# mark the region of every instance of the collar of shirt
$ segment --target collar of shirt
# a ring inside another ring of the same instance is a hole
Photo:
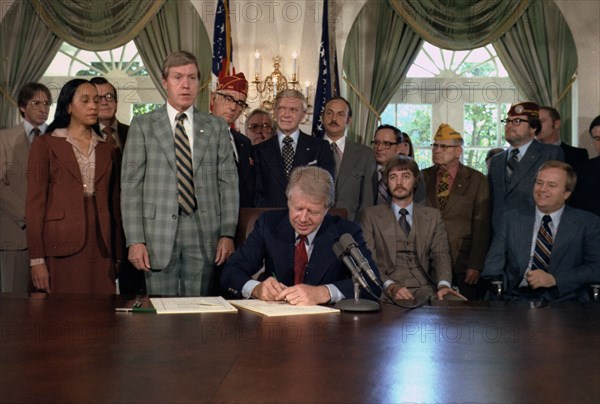
[[[529,147],[532,143],[534,139],[531,139],[529,142],[518,147],[519,150],[518,159],[520,161],[526,153]],[[507,151],[507,161],[510,157],[510,152],[515,148],[511,146]]]
[[[36,127],[29,122],[30,121],[24,120],[23,121],[23,125],[25,133],[29,141],[29,143],[32,143],[33,139],[33,134],[30,132]],[[47,129],[48,124],[44,122],[42,125],[38,126],[38,130],[39,129],[41,133],[39,134],[44,134]]]
[[[295,152],[298,141],[300,132],[300,130],[298,129],[290,135],[293,140],[292,146],[293,146]],[[277,135],[279,144],[281,150],[283,146],[283,140],[286,135],[279,131],[277,131]]]
[[[550,228],[554,235],[558,228],[563,211],[565,206],[564,205],[558,210],[548,214],[552,220],[550,224]],[[536,207],[535,210],[535,216],[534,229],[536,229],[535,233],[536,235],[542,223],[542,218],[547,214],[542,212]]]
[[[346,141],[346,135],[343,136],[339,139],[335,141],[329,138],[327,134],[324,137],[330,144],[335,143],[340,150],[342,154],[344,153]]]
[[[407,219],[408,223],[412,226],[413,208],[414,203],[413,205],[412,201],[408,206],[404,208],[408,211]],[[392,202],[391,205],[397,222],[400,218],[400,211],[401,207],[396,204],[397,203]]]

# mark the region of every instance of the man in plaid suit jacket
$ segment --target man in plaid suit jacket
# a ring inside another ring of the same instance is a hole
[[[234,250],[233,239],[235,233],[239,205],[238,178],[228,131],[224,121],[201,112],[193,106],[199,87],[199,69],[195,56],[188,52],[178,51],[167,56],[162,66],[162,83],[167,92],[167,104],[153,112],[134,118],[131,124],[123,156],[121,185],[123,224],[129,250],[129,259],[137,269],[145,271],[148,294],[197,296],[207,294],[215,272],[214,267],[223,263]],[[178,176],[175,147],[175,127],[182,125],[191,150],[193,184],[191,209],[184,208],[179,201]],[[180,112],[186,114],[182,124],[177,123]]]

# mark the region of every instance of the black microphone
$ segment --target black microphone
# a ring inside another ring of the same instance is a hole
[[[345,232],[340,238],[339,242],[345,250],[346,254],[349,254],[357,265],[358,269],[366,274],[379,288],[383,290],[383,288],[379,280],[370,265],[368,261],[364,256],[358,247],[357,243],[354,239],[351,234]]]
[[[347,254],[343,245],[338,241],[333,244],[333,251],[337,258],[343,261],[345,265],[351,272],[354,279],[359,282],[362,287],[366,290],[370,291],[370,288],[358,269],[352,257]]]

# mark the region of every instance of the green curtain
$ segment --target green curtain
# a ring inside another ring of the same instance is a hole
[[[119,47],[130,41],[139,33],[161,8],[165,0],[88,0],[66,1],[29,0],[40,17],[53,32],[62,39],[79,48],[90,51],[99,51]]]
[[[5,15],[0,25],[0,129],[15,126],[18,121],[17,95],[22,86],[27,83],[39,80],[50,64],[60,47],[62,42],[41,20],[28,1],[15,1]]]
[[[421,47],[422,40],[402,19],[387,2],[369,2],[362,9],[350,32],[346,46],[343,64],[349,88],[347,92],[354,114],[353,122],[351,126],[351,133],[356,133],[363,143],[368,144],[372,138],[374,132],[379,123],[377,114],[381,114],[401,84]],[[353,89],[358,90],[359,95]]]
[[[572,94],[570,87],[577,70],[577,53],[575,43],[570,30],[559,9],[554,2],[534,0],[523,18],[518,21],[512,29],[493,43],[500,59],[507,70],[511,78],[528,99],[544,105],[556,107],[560,112],[562,120],[561,131],[561,138],[569,143],[571,138],[572,106]]]
[[[161,71],[162,63],[168,54],[177,50],[185,50],[194,54],[198,60],[201,78],[201,87],[195,104],[201,111],[208,112],[209,108],[209,102],[212,56],[212,46],[203,22],[194,7],[189,0],[167,0],[163,7],[134,40],[144,64],[156,87],[166,100],[166,92],[162,86]]]
[[[415,32],[428,42],[440,48],[455,50],[463,50],[472,49],[484,46],[498,38],[512,27],[525,11],[531,0],[388,0],[394,9]]]

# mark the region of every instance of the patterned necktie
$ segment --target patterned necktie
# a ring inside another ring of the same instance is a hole
[[[239,167],[239,158],[238,158],[236,145],[232,135],[230,133],[230,140],[233,150],[233,155],[236,166],[237,167]]]
[[[390,196],[388,191],[387,186],[383,177],[383,169],[380,169],[379,172],[381,177],[378,182],[378,186],[377,205],[383,204],[387,204],[390,200]]]
[[[184,127],[184,122],[187,117],[185,113],[182,113],[177,116],[177,121],[175,131],[175,148],[177,171],[178,193],[178,199],[180,211],[183,215],[188,215],[192,213],[196,210],[196,200],[194,190],[191,151],[189,140]]]
[[[116,148],[118,148],[118,145],[115,138],[113,134],[115,130],[111,127],[107,126],[102,129],[102,131],[105,135],[105,138],[106,142]]]
[[[447,169],[443,168],[440,168],[441,172],[438,183],[437,188],[437,198],[440,211],[445,208],[449,195],[450,189],[449,185],[450,179],[450,175]]]
[[[516,169],[519,163],[518,154],[519,156],[519,149],[512,149],[510,153],[510,157],[507,161],[506,170],[507,174],[507,178],[510,178],[512,174]]]
[[[410,232],[410,224],[408,223],[407,216],[409,212],[405,208],[401,208],[399,212],[400,213],[399,224],[405,235],[408,236]]]
[[[532,265],[532,270],[539,269],[546,271],[548,271],[553,242],[552,232],[549,225],[552,220],[548,214],[542,217],[542,224],[539,229],[536,240]]]
[[[298,241],[295,247],[294,262],[294,284],[301,284],[303,281],[306,268],[308,261],[308,255],[306,250],[306,246],[307,236],[299,235],[298,237]]]
[[[339,172],[342,159],[343,156],[341,151],[337,144],[334,142],[331,143],[331,148],[333,153],[335,164],[335,168],[336,178],[339,174]]]
[[[292,168],[294,156],[294,150],[292,145],[293,139],[289,136],[285,136],[283,140],[282,155],[286,177],[289,179]]]

